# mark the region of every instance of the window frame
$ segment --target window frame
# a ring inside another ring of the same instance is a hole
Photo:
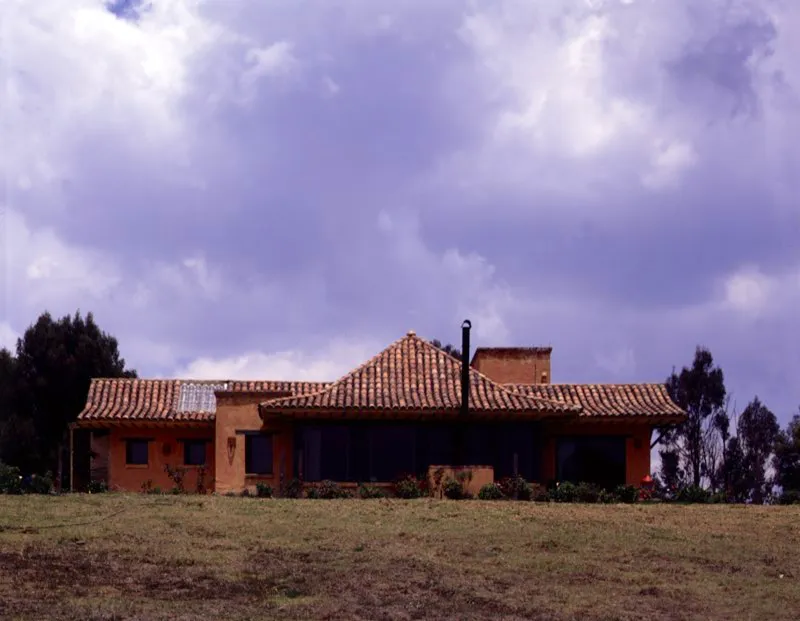
[[[190,438],[182,440],[183,448],[183,465],[190,467],[202,467],[208,465],[208,450],[207,445],[210,440],[203,438]],[[192,445],[196,446],[201,444],[203,457],[201,463],[190,463],[188,460],[190,453],[189,447]]]
[[[244,449],[245,455],[245,476],[274,476],[274,438],[275,434],[272,432],[252,432],[250,433],[244,433],[245,439],[245,445]],[[253,441],[258,439],[264,440],[269,442],[269,449],[270,455],[268,471],[257,472],[252,470],[252,445]]]
[[[152,440],[151,438],[132,438],[125,438],[125,466],[142,467],[149,466],[149,447]],[[134,444],[144,444],[145,448],[145,462],[132,461],[132,456],[133,452],[132,448]]]

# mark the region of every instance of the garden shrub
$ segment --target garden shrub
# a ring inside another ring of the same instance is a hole
[[[478,498],[482,500],[502,500],[504,497],[501,487],[496,483],[488,483],[482,486],[478,494]]]
[[[425,493],[425,489],[423,483],[416,477],[412,475],[407,475],[394,482],[394,493],[398,498],[407,499],[414,499],[422,497]]]
[[[549,492],[545,486],[541,484],[537,483],[529,483],[530,493],[530,500],[537,502],[549,502],[551,498]]]
[[[630,485],[620,485],[615,488],[614,493],[620,502],[630,504],[634,503],[638,500],[639,494],[639,490],[636,486]]]
[[[367,484],[362,484],[358,486],[357,494],[360,499],[378,499],[387,497],[387,493],[379,486]]]
[[[106,482],[101,480],[102,481],[90,481],[87,487],[87,493],[92,494],[104,493],[108,492],[108,486]]]
[[[800,490],[784,490],[779,499],[779,504],[783,505],[787,505],[800,504]]]
[[[463,482],[453,478],[448,478],[443,485],[443,493],[445,497],[451,500],[458,500],[470,498],[469,494],[466,490]]]
[[[606,489],[601,489],[598,496],[597,502],[604,504],[612,504],[618,502],[619,500],[616,495],[612,492]]]
[[[692,485],[680,489],[675,499],[677,502],[686,503],[708,503],[711,497],[711,493],[709,491],[697,486]]]
[[[174,486],[170,493],[177,494],[184,493],[185,491],[184,480],[188,470],[184,467],[177,467],[173,468],[170,464],[165,464],[164,470],[168,476],[173,482]]]
[[[263,482],[256,482],[256,495],[261,498],[272,498],[273,494],[273,489],[270,485]]]
[[[282,496],[286,498],[301,498],[303,491],[303,485],[302,481],[297,478],[291,478],[284,486],[282,492]]]
[[[349,492],[333,481],[329,480],[324,480],[317,485],[308,489],[307,492],[307,497],[315,499],[332,499],[349,498],[350,496]]]
[[[584,503],[597,503],[599,500],[601,490],[597,485],[585,482],[581,482],[576,487],[575,493],[577,502]]]
[[[517,475],[512,477],[506,477],[499,482],[500,489],[505,497],[509,499],[528,501],[532,499],[534,490],[532,486],[521,476]]]
[[[550,496],[553,501],[560,503],[568,503],[575,502],[578,497],[578,489],[576,485],[568,481],[556,483],[555,488],[550,492]]]
[[[22,494],[23,490],[22,477],[19,468],[1,463],[0,461],[0,493],[7,494]]]

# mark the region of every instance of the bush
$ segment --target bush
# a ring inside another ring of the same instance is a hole
[[[426,493],[422,482],[413,475],[408,475],[397,480],[394,484],[394,493],[398,498],[407,499],[414,499],[422,497]]]
[[[445,497],[451,500],[459,500],[471,498],[471,495],[467,492],[463,482],[449,477],[443,484],[443,493]]]
[[[575,502],[578,498],[578,489],[576,485],[568,481],[557,483],[554,489],[551,491],[550,496],[553,501],[560,503],[568,503]]]
[[[104,493],[108,492],[108,486],[106,482],[101,480],[102,481],[90,481],[87,487],[87,493],[91,494]]]
[[[783,505],[787,505],[800,504],[800,490],[784,490],[779,499],[779,504]]]
[[[362,484],[358,488],[357,493],[359,498],[364,499],[378,499],[387,497],[387,493],[380,487],[374,485]]]
[[[581,482],[576,487],[576,498],[577,502],[586,503],[598,503],[599,501],[601,489],[597,485],[585,482]]]
[[[349,498],[350,496],[349,492],[341,487],[335,482],[328,480],[324,480],[316,486],[309,488],[307,492],[307,497],[315,499],[332,499]]]
[[[636,486],[628,485],[619,485],[614,489],[614,494],[618,499],[621,502],[629,504],[635,503],[638,499],[639,495],[639,490]]]
[[[509,499],[528,501],[532,499],[534,495],[534,488],[522,477],[518,475],[511,477],[506,477],[499,482],[499,486],[504,496]]]
[[[616,495],[612,492],[605,489],[601,489],[599,493],[597,502],[604,504],[610,504],[617,503],[619,500]]]
[[[0,493],[7,494],[23,494],[23,488],[22,477],[19,468],[7,465],[0,462]]]
[[[272,498],[273,494],[273,489],[270,485],[263,482],[256,482],[256,495],[261,498]]]
[[[544,485],[537,483],[532,483],[529,485],[530,491],[530,500],[537,502],[548,502],[551,500],[549,491],[547,489]]]
[[[482,500],[501,500],[505,498],[501,488],[497,483],[488,483],[482,486],[478,494],[478,498]]]
[[[303,491],[303,482],[296,478],[291,478],[284,486],[282,492],[282,496],[286,498],[301,498]]]
[[[709,503],[712,494],[709,491],[697,486],[692,485],[680,489],[675,499],[677,502],[688,503]]]

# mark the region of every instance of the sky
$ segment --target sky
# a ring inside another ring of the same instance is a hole
[[[458,344],[462,319],[472,319],[474,346],[553,346],[553,382],[659,382],[691,360],[698,344],[711,349],[739,411],[757,394],[785,423],[800,405],[800,68],[800,3],[789,0],[606,0],[386,1],[94,0],[6,0],[0,4],[0,266],[0,345],[9,346],[42,313],[92,312],[103,329],[117,336],[123,357],[144,377],[333,380],[412,329],[422,336]]]

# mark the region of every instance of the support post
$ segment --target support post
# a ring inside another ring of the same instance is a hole
[[[69,476],[69,491],[74,493],[74,432],[75,424],[73,423],[69,425],[69,431],[70,435],[69,442],[70,465]]]

